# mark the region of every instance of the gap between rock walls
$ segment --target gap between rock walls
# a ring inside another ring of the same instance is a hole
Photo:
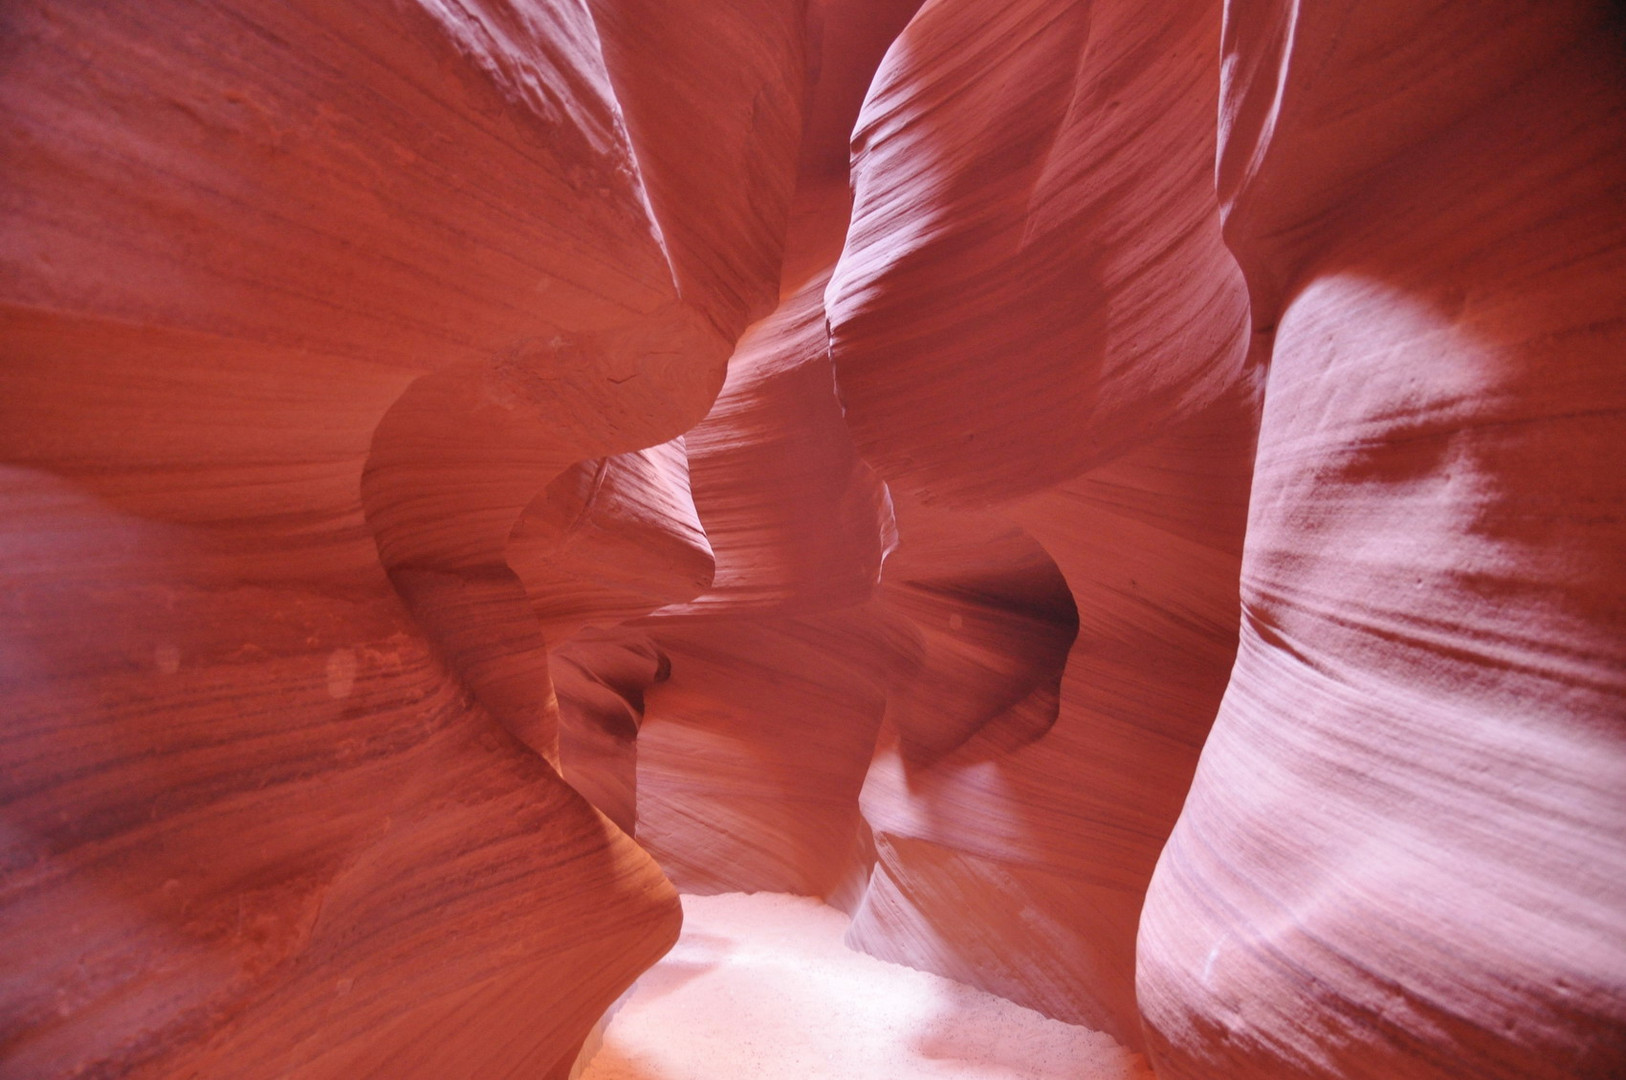
[[[938,996],[894,1025],[915,1035],[844,1067],[898,1080],[906,1069],[1082,1070],[1097,1031],[1162,1079],[1596,1080],[1626,1074],[1626,571],[1626,370],[1622,366],[1626,82],[1619,15],[1604,0],[1155,0],[569,0],[61,4],[18,0],[1,16],[0,245],[0,866],[0,1077],[478,1077],[688,1069],[636,1034],[726,993],[844,1008],[720,962],[718,951]]]

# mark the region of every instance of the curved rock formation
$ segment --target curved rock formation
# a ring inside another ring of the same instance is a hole
[[[1141,929],[1140,999],[1161,1077],[1609,1077],[1626,1071],[1626,851],[1623,536],[1621,280],[1626,280],[1626,153],[1620,29],[1603,5],[1502,3],[1485,6],[1232,3],[1228,12],[1220,181],[1229,241],[1245,268],[1271,357],[1243,574],[1243,647],[1179,826],[1163,854]]]
[[[712,412],[687,435],[694,503],[716,557],[716,574],[702,595],[664,608],[618,633],[622,641],[647,640],[668,663],[658,684],[642,687],[636,755],[636,834],[681,888],[694,891],[776,890],[852,898],[868,871],[867,833],[857,801],[905,637],[902,626],[868,606],[884,561],[897,542],[894,512],[887,490],[857,453],[835,392],[822,299],[851,212],[846,183],[847,136],[875,64],[919,1],[824,0],[809,7],[807,125],[790,219],[778,308],[742,335]]]
[[[871,470],[858,458],[835,395],[820,298],[827,275],[819,275],[743,336],[714,409],[688,436],[695,506],[715,552],[717,570],[710,589],[692,601],[668,606],[637,625],[670,659],[672,677],[647,691],[647,728],[638,740],[638,836],[681,888],[697,891],[769,890],[828,896],[854,875],[854,844],[860,824],[857,796],[872,755],[897,644],[895,631],[866,607],[895,531],[890,500]]]
[[[1138,1044],[1132,941],[1142,893],[1178,809],[1232,659],[1237,568],[1255,408],[1243,366],[1246,301],[1240,275],[1222,243],[1210,178],[1218,6],[1019,3],[991,12],[972,2],[940,2],[925,7],[891,49],[854,132],[855,211],[845,250],[826,296],[841,397],[861,448],[905,504],[950,524],[975,513],[1021,526],[1065,578],[1070,598],[1002,600],[1008,618],[1046,617],[1068,659],[1036,649],[1008,624],[1001,634],[1010,661],[1049,668],[982,696],[981,735],[943,715],[939,738],[960,749],[933,762],[883,753],[864,790],[880,857],[853,938],[870,950],[980,983],[1063,1019],[1092,1024]],[[991,573],[955,551],[919,557],[909,572],[974,595]],[[922,742],[905,701],[894,712],[908,744]],[[948,628],[964,643],[974,634],[963,613]]]
[[[1608,1078],[1626,1073],[1626,567],[1626,321],[1626,34],[1604,0],[1180,0],[525,0],[63,4],[23,0],[0,11],[0,631],[0,1074],[33,1077],[568,1077],[593,1022],[678,935],[678,889],[803,892],[851,912],[850,945],[972,984],[1147,1050],[1161,1078]]]
[[[631,138],[617,91],[638,12],[576,4],[206,5],[177,1],[101,10],[15,4],[5,12],[5,338],[0,436],[6,467],[6,663],[4,945],[4,1071],[17,1075],[560,1075],[601,1010],[676,937],[677,899],[653,862],[549,769],[558,734],[542,626],[508,549],[537,535],[524,513],[572,463],[663,442],[699,420],[720,385],[732,337],[773,302],[802,96],[794,5],[758,5],[717,17],[765,48],[714,96],[711,128],[761,148],[761,164],[745,177],[700,161],[674,169],[658,146]],[[651,215],[682,187],[730,183],[758,208],[748,220]],[[652,606],[696,591],[696,542],[640,578]],[[630,88],[636,131],[662,122],[648,92]],[[698,59],[673,43],[663,67],[641,64],[652,77]],[[646,186],[638,158],[660,163]]]

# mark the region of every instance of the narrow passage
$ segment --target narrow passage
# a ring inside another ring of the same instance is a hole
[[[582,1080],[1130,1080],[1153,1080],[1141,1060],[1104,1033],[1056,1021],[971,987],[849,950],[842,943],[847,916],[814,900],[776,894],[684,896],[685,924],[681,939],[668,956],[643,976],[605,1029],[603,1044],[582,1075]]]

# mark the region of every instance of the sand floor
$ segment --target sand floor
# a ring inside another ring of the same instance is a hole
[[[685,924],[681,939],[668,956],[643,976],[608,1024],[603,1045],[582,1074],[583,1080],[1046,1080],[1152,1080],[1142,1061],[1107,1035],[1046,1018],[1006,1000],[942,978],[852,952],[841,943],[847,916],[814,900],[775,894],[684,896]]]

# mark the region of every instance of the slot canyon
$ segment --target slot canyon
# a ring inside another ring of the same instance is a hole
[[[1599,0],[3,0],[0,37],[0,1078],[566,1080],[589,1070],[620,1005],[690,977],[746,893],[811,919],[866,980],[915,980],[1055,1027],[1061,1072],[942,1072],[942,1076],[1086,1076],[1067,1056],[1099,1036],[1157,1080],[1619,1080],[1626,1075],[1626,7]],[[713,1080],[815,1076],[769,1046],[752,1070],[697,1072]],[[804,1021],[841,1045],[870,1008]],[[977,1056],[970,1021],[920,1042]],[[844,1066],[858,1080],[899,1080],[885,1063]]]

